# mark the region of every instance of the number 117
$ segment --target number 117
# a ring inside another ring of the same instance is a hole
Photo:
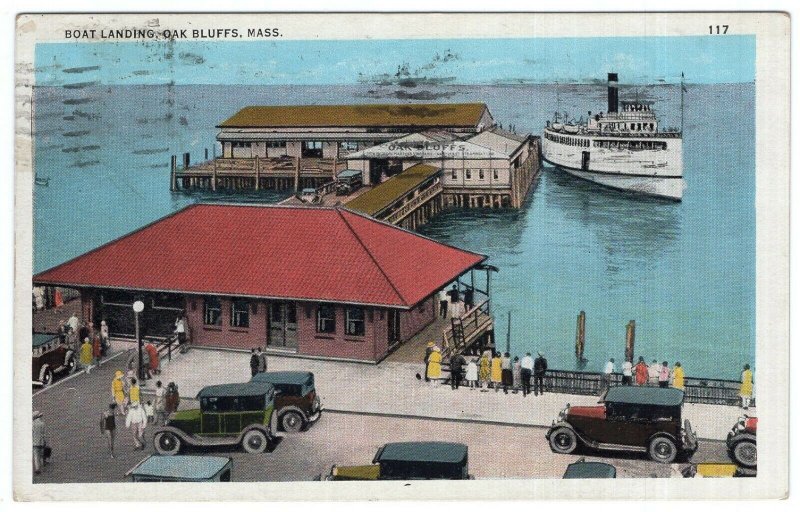
[[[709,25],[709,34],[726,34],[728,30],[729,26],[730,25]]]

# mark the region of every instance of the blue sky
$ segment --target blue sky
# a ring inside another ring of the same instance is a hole
[[[683,71],[688,83],[722,83],[753,82],[755,75],[755,36],[727,36],[504,39],[299,41],[295,40],[206,42],[202,41],[97,42],[91,43],[43,43],[36,46],[36,85],[61,85],[67,83],[94,81],[104,84],[217,84],[312,85],[395,82],[402,79],[431,84],[472,84],[572,82],[582,83],[604,79],[608,71],[618,71],[622,83],[677,83]]]

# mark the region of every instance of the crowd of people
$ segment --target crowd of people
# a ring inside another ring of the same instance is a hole
[[[250,367],[251,372],[251,376],[255,376],[258,373],[262,373],[267,371],[268,365],[267,356],[265,352],[263,352],[261,348],[257,347],[251,349]]]
[[[111,394],[112,400],[105,411],[101,414],[100,423],[100,428],[108,443],[111,456],[114,459],[114,444],[116,428],[116,416],[120,415],[125,418],[125,427],[133,431],[135,449],[143,450],[146,446],[145,431],[149,423],[156,426],[164,425],[170,414],[178,409],[180,398],[177,385],[171,381],[165,388],[160,380],[156,382],[154,400],[143,401],[139,382],[133,374],[117,370],[111,384]]]
[[[107,354],[110,346],[110,342],[108,326],[105,320],[100,321],[99,330],[93,322],[82,322],[74,312],[69,318],[60,320],[58,324],[57,333],[62,343],[67,345],[77,356],[81,368],[88,374]]]
[[[429,342],[424,359],[425,369],[425,381],[435,386],[449,379],[451,389],[459,389],[462,385],[472,390],[476,389],[486,391],[493,389],[498,393],[501,389],[506,395],[510,391],[515,394],[521,391],[524,398],[531,394],[535,396],[544,395],[544,377],[547,371],[547,360],[540,351],[535,359],[528,352],[521,358],[517,356],[512,358],[509,352],[501,353],[488,347],[478,356],[466,356],[460,353],[453,354],[449,361],[449,376],[445,379],[442,369],[443,363],[441,349],[433,342]],[[533,391],[530,387],[533,380]]]

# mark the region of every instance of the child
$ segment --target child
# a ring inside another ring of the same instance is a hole
[[[154,419],[154,408],[150,400],[148,400],[144,406],[144,410],[147,417],[147,419],[148,423],[152,424]]]
[[[478,366],[476,360],[472,357],[467,364],[466,376],[466,380],[468,381],[470,389],[472,390],[476,388],[478,384]]]

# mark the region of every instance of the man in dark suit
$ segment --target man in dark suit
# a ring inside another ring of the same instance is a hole
[[[534,395],[544,394],[544,377],[547,370],[547,361],[541,352],[539,352],[537,357],[534,362]]]

